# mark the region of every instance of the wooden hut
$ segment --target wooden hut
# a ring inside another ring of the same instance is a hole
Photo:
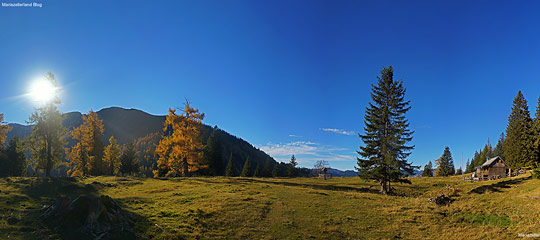
[[[477,172],[480,179],[495,179],[510,176],[510,167],[504,161],[501,157],[498,156],[493,158],[489,159],[483,164],[482,165],[477,167]]]

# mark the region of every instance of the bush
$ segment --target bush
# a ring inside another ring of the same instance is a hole
[[[540,179],[540,165],[538,164],[536,164],[532,169],[532,177],[536,179]]]

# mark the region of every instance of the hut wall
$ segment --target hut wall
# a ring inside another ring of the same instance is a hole
[[[496,176],[505,177],[506,175],[506,169],[503,167],[493,167],[489,169],[489,177]]]

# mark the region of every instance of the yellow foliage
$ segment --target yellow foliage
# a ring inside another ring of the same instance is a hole
[[[120,163],[120,158],[122,154],[121,148],[120,147],[117,143],[116,139],[112,135],[109,140],[110,144],[106,147],[103,160],[106,168],[105,171],[107,174],[114,175],[118,173],[120,169],[121,161]]]
[[[4,114],[0,114],[0,145],[4,144],[6,139],[6,135],[11,129],[12,128],[4,124]]]
[[[202,154],[203,146],[202,141],[199,137],[202,126],[202,121],[204,118],[204,113],[199,113],[199,110],[191,107],[187,101],[181,115],[177,115],[175,109],[169,109],[169,113],[164,124],[163,130],[170,133],[163,136],[156,148],[156,153],[159,157],[157,162],[159,169],[154,171],[154,175],[157,177],[171,171],[173,172],[180,173],[185,176],[200,169],[209,167],[202,163]]]
[[[68,175],[73,176],[85,176],[90,174],[91,172],[96,173],[102,171],[102,167],[103,145],[101,141],[104,131],[102,120],[98,119],[97,114],[91,110],[90,110],[87,116],[83,116],[83,124],[72,131],[72,138],[79,141],[72,148],[70,153],[68,148],[66,151],[67,159],[71,161],[70,164],[74,167],[68,171]]]

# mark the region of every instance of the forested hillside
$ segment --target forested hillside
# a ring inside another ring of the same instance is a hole
[[[158,143],[163,132],[163,124],[165,120],[165,116],[160,116],[152,115],[140,110],[134,109],[126,109],[118,107],[111,107],[97,111],[98,118],[103,121],[104,128],[103,141],[106,146],[110,137],[114,136],[120,145],[124,145],[133,140],[139,153],[139,159],[143,172],[146,172],[148,176],[154,166],[156,159],[154,153],[155,147]],[[234,136],[218,128],[215,129],[208,125],[204,125],[200,137],[205,145],[212,131],[216,131],[216,135],[218,138],[222,149],[221,153],[222,157],[223,175],[225,168],[232,152],[233,164],[234,168],[237,173],[241,171],[245,161],[248,156],[253,164],[253,171],[258,163],[262,168],[268,161],[272,168],[277,162],[267,154],[260,150],[241,138]],[[83,123],[82,114],[79,112],[70,112],[64,114],[64,119],[62,123],[68,132],[65,134],[66,148],[71,148],[75,143],[69,132]],[[7,142],[12,138],[16,136],[22,139],[31,134],[32,130],[31,126],[18,124],[8,124],[13,129],[7,133]],[[61,167],[52,174],[59,175],[65,174],[65,170]]]

